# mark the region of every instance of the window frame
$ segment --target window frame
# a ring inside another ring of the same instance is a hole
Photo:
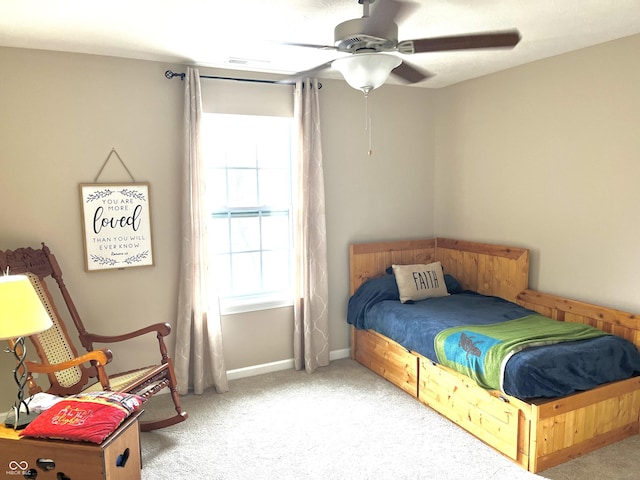
[[[259,247],[257,251],[260,256],[260,292],[235,295],[217,294],[221,314],[225,315],[292,306],[294,301],[294,246],[293,242],[294,202],[294,124],[293,117],[285,117],[288,124],[288,145],[285,149],[288,153],[288,159],[284,168],[289,186],[288,204],[261,205],[259,201],[257,205],[231,206],[227,205],[223,208],[214,207],[207,203],[208,217],[211,222],[216,218],[227,218],[229,231],[227,237],[228,251],[220,255],[229,256],[228,281],[233,283],[233,265],[232,260],[234,256],[245,252],[232,250],[231,220],[245,217],[258,219],[260,231]],[[288,260],[288,284],[286,288],[268,292],[264,292],[264,284],[269,280],[264,278],[264,252],[276,251],[263,248],[262,218],[276,215],[285,215],[288,221],[288,249],[284,249]],[[260,188],[260,172],[279,167],[261,166],[260,161],[259,149],[256,150],[255,165],[242,167],[230,165],[227,161],[223,166],[211,161],[210,153],[205,152],[205,164],[206,176],[205,185],[216,182],[209,182],[211,173],[216,170],[224,171],[226,185],[227,203],[229,199],[229,171],[233,169],[256,169],[256,188],[259,196]],[[232,116],[237,117],[254,117],[282,118],[283,116],[222,113],[205,113],[205,119],[215,116],[221,118]],[[210,259],[217,254],[210,247],[209,255]],[[214,285],[219,283],[213,271],[211,275],[215,278]],[[209,135],[204,128],[202,134]],[[213,229],[213,225],[209,223],[208,228]]]

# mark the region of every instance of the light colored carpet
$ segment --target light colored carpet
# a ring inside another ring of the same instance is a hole
[[[190,416],[186,422],[164,429],[142,434],[143,480],[207,479],[287,479],[358,480],[362,479],[479,480],[523,480],[540,479],[563,480],[637,480],[640,476],[640,435],[535,475],[525,471],[486,445],[386,381],[350,359],[336,361],[312,374],[290,370],[230,381],[230,392],[220,395],[212,391],[183,397],[183,406]],[[172,412],[169,395],[160,395],[145,404],[145,417],[155,417]]]

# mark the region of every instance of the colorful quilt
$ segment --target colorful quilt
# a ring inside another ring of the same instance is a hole
[[[497,324],[483,325],[471,325],[449,328],[442,331],[435,337],[434,344],[438,361],[442,364],[472,378],[480,385],[486,388],[504,391],[503,384],[505,365],[512,355],[528,347],[545,345],[582,340],[603,336],[608,334],[593,327],[577,323],[563,322],[539,315],[535,314]]]

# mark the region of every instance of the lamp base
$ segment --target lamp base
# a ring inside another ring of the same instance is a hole
[[[18,422],[16,423],[15,409],[12,409],[8,414],[4,421],[4,425],[8,428],[12,428],[15,430],[20,430],[25,428],[40,414],[36,413],[31,413],[21,412],[18,418]]]

